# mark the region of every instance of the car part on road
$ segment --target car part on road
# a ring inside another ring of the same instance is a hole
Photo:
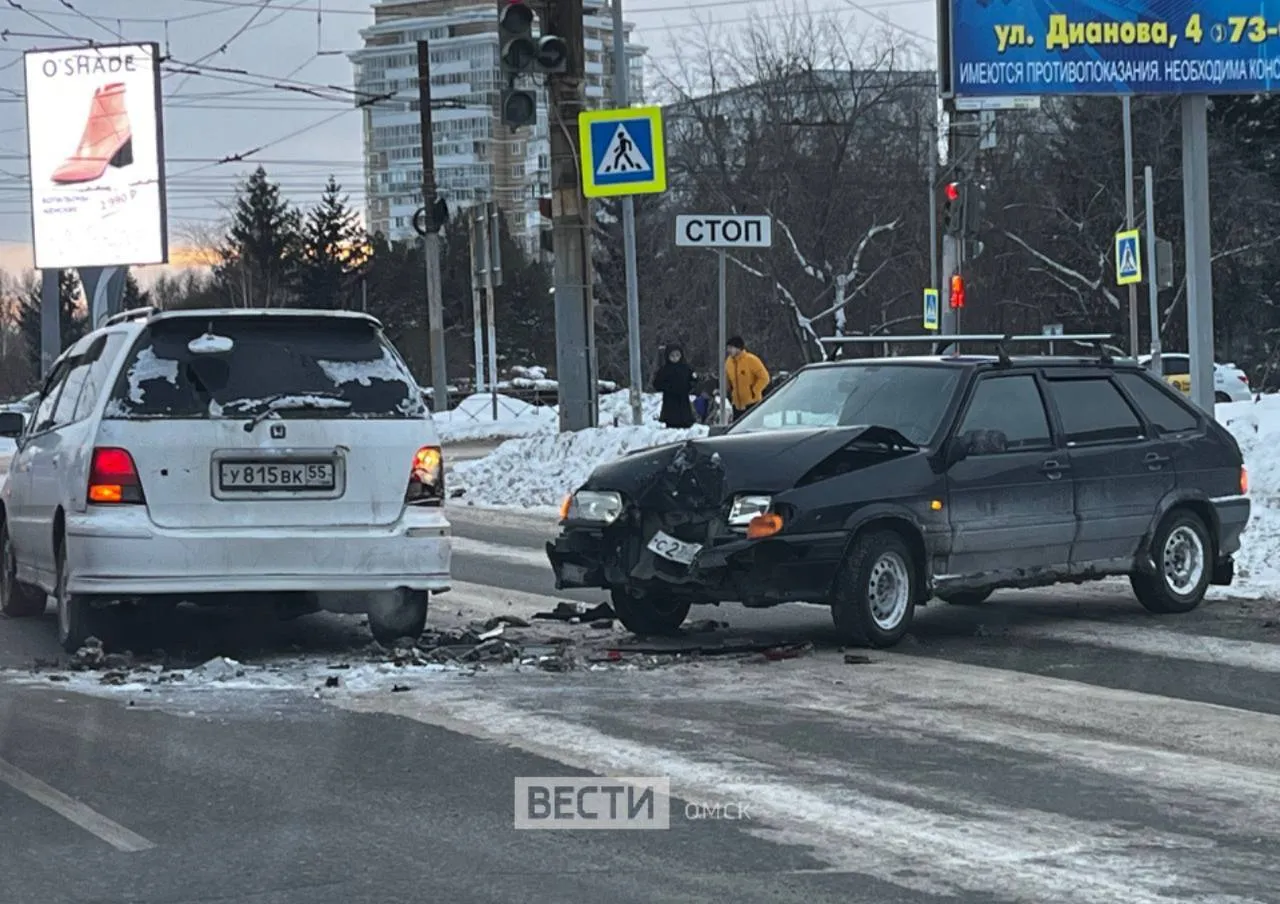
[[[941,593],[937,594],[938,598],[949,604],[963,606],[971,606],[983,603],[992,595],[994,589],[985,589],[983,590],[964,590]]]
[[[47,605],[47,594],[40,588],[17,580],[16,559],[7,523],[0,520],[0,612],[9,617],[33,617],[43,614]]]
[[[425,591],[415,591],[402,588],[394,591],[382,591],[369,594],[368,607],[369,627],[376,641],[385,645],[389,645],[406,638],[416,640],[424,630],[428,612],[429,594]]]
[[[838,574],[831,603],[833,619],[841,641],[848,644],[886,647],[894,645],[905,635],[911,624],[918,593],[917,567],[909,547],[897,530],[872,528],[857,535]]]
[[[1153,574],[1136,573],[1131,578],[1131,586],[1140,603],[1149,611],[1158,614],[1189,613],[1201,603],[1210,584],[1214,548],[1212,538],[1202,519],[1188,508],[1178,508],[1170,512],[1156,533],[1151,547],[1157,571]]]
[[[610,589],[613,609],[618,618],[627,629],[640,636],[663,636],[675,633],[684,622],[691,608],[691,601],[659,589],[655,590],[643,589],[632,586],[623,586]]]

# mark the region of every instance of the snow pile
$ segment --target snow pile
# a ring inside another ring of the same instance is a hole
[[[431,416],[442,442],[461,442],[478,439],[523,437],[557,433],[559,429],[558,407],[554,406],[538,406],[498,392],[498,414],[495,421],[492,408],[492,395],[487,392],[479,392],[465,398],[450,411]],[[601,426],[616,426],[631,425],[630,392],[620,391],[600,395],[599,422]],[[660,426],[658,418],[661,407],[661,394],[644,394],[641,399],[645,426]],[[539,379],[521,377],[507,385]],[[537,373],[541,368],[520,368],[529,372]]]
[[[489,393],[478,393],[465,397],[450,411],[431,415],[441,441],[455,442],[493,437],[519,437],[558,430],[558,413],[552,406],[536,406],[522,400],[501,394],[497,395],[497,419],[493,414],[493,395]]]
[[[466,489],[459,502],[472,505],[529,508],[557,508],[566,494],[580,486],[596,467],[632,451],[707,435],[707,427],[699,426],[686,430],[672,430],[652,426],[595,427],[575,432],[508,440],[483,459],[459,463],[454,470],[455,480]]]
[[[1244,457],[1249,479],[1252,511],[1248,527],[1242,538],[1240,551],[1237,555],[1237,584],[1252,589],[1280,589],[1280,395],[1265,395],[1258,401],[1217,404],[1215,417],[1236,437]]]

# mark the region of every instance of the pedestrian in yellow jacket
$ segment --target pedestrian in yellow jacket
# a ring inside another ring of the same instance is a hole
[[[727,343],[726,377],[729,399],[736,419],[761,400],[770,380],[770,375],[759,357],[746,350],[744,340],[739,336],[734,336]]]

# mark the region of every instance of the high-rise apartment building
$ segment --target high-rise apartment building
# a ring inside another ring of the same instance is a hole
[[[537,199],[549,193],[549,145],[545,91],[540,89],[541,101],[537,125],[513,132],[499,118],[500,91],[498,18],[499,0],[381,0],[373,5],[375,24],[362,30],[363,48],[349,55],[354,67],[354,88],[364,96],[398,91],[396,98],[363,108],[363,129],[368,228],[394,240],[415,239],[411,218],[421,205],[422,166],[417,85],[416,41],[426,39],[430,48],[435,167],[438,190],[454,211],[491,199],[499,205],[514,236],[533,252],[537,247],[541,221]],[[612,106],[612,10],[604,0],[584,0],[585,102],[590,109]],[[630,97],[634,104],[644,98],[643,46],[627,43]]]

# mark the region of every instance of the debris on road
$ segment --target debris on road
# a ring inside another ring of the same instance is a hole
[[[845,653],[842,661],[846,664],[870,664],[874,661],[870,657],[864,654]]]
[[[606,619],[613,620],[617,617],[611,606],[605,602],[591,607],[587,603],[565,601],[558,603],[552,611],[535,613],[532,618],[542,620],[553,620],[574,623],[590,622]]]
[[[192,670],[192,674],[208,680],[219,681],[224,681],[245,676],[245,670],[242,664],[235,660],[220,656],[208,661]]]

